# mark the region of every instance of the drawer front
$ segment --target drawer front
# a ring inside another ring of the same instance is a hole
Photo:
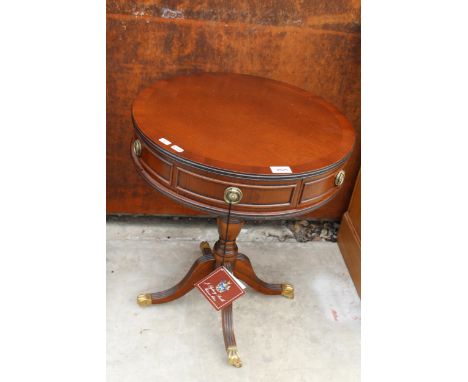
[[[216,173],[209,169],[202,169],[179,161],[161,152],[157,152],[143,143],[141,151],[138,155],[132,151],[132,157],[140,174],[150,185],[173,199],[183,204],[219,215],[227,213],[228,206],[224,200],[224,192],[227,187],[237,187],[241,189],[243,195],[240,203],[233,205],[231,214],[246,218],[270,218],[300,215],[322,205],[331,199],[343,185],[337,181],[345,163],[341,167],[313,176],[296,179],[261,179],[243,178],[241,173],[238,177]]]
[[[219,204],[225,204],[224,197],[224,190],[231,185],[240,188],[243,194],[241,202],[236,206],[237,208],[248,207],[260,208],[265,207],[290,207],[292,203],[294,192],[296,189],[296,184],[288,185],[256,185],[241,183],[239,181],[229,182],[207,177],[201,175],[178,167],[176,185],[177,191],[183,194],[187,194],[195,198]]]

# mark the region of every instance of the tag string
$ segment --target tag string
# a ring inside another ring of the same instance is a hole
[[[232,202],[229,202],[229,206],[227,218],[227,223],[226,227],[225,240],[224,248],[222,262],[222,266],[224,266],[225,261],[226,247],[228,237],[228,233],[230,221],[230,216],[231,212]]]

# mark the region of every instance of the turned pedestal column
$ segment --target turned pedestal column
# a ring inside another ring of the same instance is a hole
[[[137,297],[137,301],[140,306],[145,306],[169,302],[182,296],[194,288],[195,284],[205,277],[217,267],[224,266],[238,278],[259,292],[271,295],[282,295],[288,298],[294,298],[294,289],[292,285],[287,283],[279,284],[272,284],[262,281],[255,273],[248,257],[239,253],[236,241],[244,222],[238,219],[229,219],[229,225],[226,216],[217,218],[219,237],[212,250],[206,240],[199,245],[203,255],[196,260],[185,277],[178,284],[171,288],[160,292],[142,294]],[[232,303],[221,310],[223,335],[229,364],[239,368],[242,364],[238,352],[234,333]]]

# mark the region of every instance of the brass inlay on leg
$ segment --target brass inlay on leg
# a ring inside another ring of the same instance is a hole
[[[242,365],[236,346],[230,346],[227,348],[228,362],[229,364],[234,366],[235,367],[240,368]]]
[[[152,304],[151,294],[140,294],[139,296],[138,294],[137,301],[138,305],[143,306],[141,307],[147,306]]]
[[[290,284],[282,284],[282,290],[281,295],[288,298],[293,299],[294,297],[294,287]]]

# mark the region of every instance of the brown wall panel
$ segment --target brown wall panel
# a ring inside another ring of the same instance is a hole
[[[360,172],[358,175],[348,210],[343,216],[338,235],[338,245],[348,269],[357,291],[360,296],[361,294],[361,191]]]
[[[181,206],[150,188],[138,175],[130,158],[129,147],[133,131],[131,119],[131,103],[138,92],[161,78],[202,71],[231,72],[256,75],[286,82],[311,91],[337,106],[350,120],[359,133],[360,129],[360,3],[355,1],[309,1],[304,4],[294,1],[142,1],[121,1],[108,1],[107,12],[107,213],[167,214],[200,215],[201,213]],[[311,213],[309,217],[338,219],[346,209],[360,162],[360,140],[359,135],[356,148],[347,167],[347,181],[338,195],[327,205]]]

